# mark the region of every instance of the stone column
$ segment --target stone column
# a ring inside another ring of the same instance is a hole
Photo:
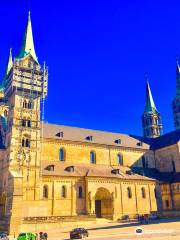
[[[75,185],[72,181],[71,186],[71,214],[72,216],[76,216],[77,215],[76,210],[76,202],[77,198],[76,200],[77,196],[76,198],[76,192]]]

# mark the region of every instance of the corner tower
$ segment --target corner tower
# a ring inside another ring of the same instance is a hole
[[[177,59],[176,61],[176,95],[173,101],[172,105],[174,118],[174,122],[175,128],[176,130],[180,129],[180,69],[179,64]]]
[[[12,62],[11,52],[6,73],[3,85],[4,85],[4,98],[8,105],[9,109],[7,116],[7,124],[5,148],[6,148],[6,156],[4,169],[8,169],[3,174],[3,192],[5,193],[7,205],[5,204],[4,217],[9,220],[10,231],[18,232],[20,229],[16,229],[23,217],[33,214],[37,214],[38,209],[32,207],[32,209],[28,208],[35,201],[40,199],[40,181],[41,177],[40,172],[40,131],[41,127],[40,120],[40,101],[45,98],[47,94],[47,84],[48,74],[45,65],[41,66],[38,61],[35,51],[33,39],[31,20],[30,13],[29,14],[23,42],[20,53]],[[23,205],[27,205],[24,202],[28,201],[27,208],[22,208]]]
[[[157,111],[152,95],[150,87],[148,80],[147,79],[146,88],[146,101],[145,108],[144,112],[142,116],[142,121],[143,133],[144,137],[152,138],[159,137],[162,133],[162,129],[161,116],[159,112]]]

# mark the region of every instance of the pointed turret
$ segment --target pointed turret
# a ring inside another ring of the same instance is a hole
[[[148,80],[147,79],[146,92],[146,99],[145,112],[157,112],[157,111],[152,95],[150,87]]]
[[[0,87],[0,91],[3,91],[4,89],[5,82],[7,77],[13,66],[12,53],[12,49],[10,48],[9,56],[8,57],[6,67],[5,73],[1,84]]]
[[[180,68],[179,63],[177,58],[176,60],[176,94],[172,104],[174,119],[175,130],[176,129],[180,129]]]
[[[31,21],[30,10],[28,14],[28,19],[26,28],[24,37],[23,42],[20,53],[18,57],[19,58],[23,58],[27,56],[27,55],[31,55],[36,62],[38,62],[37,57],[35,51],[33,38],[32,27]]]
[[[158,112],[153,99],[149,83],[147,79],[146,80],[146,100],[144,114],[143,112],[142,119],[143,133],[144,137],[154,138],[159,136],[162,134],[162,130],[161,117],[160,113]]]
[[[10,48],[9,56],[8,59],[6,69],[6,74],[5,72],[6,76],[7,76],[12,68],[13,66],[12,53],[12,49]]]

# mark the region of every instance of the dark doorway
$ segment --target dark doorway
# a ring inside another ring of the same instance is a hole
[[[95,200],[95,213],[97,218],[101,218],[101,200]]]

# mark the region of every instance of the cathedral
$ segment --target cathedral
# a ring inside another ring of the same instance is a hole
[[[176,65],[176,91],[172,106],[174,118],[175,130],[163,135],[163,128],[160,114],[155,105],[149,83],[147,80],[145,108],[141,118],[143,131],[143,136],[138,136],[87,129],[61,125],[50,124],[44,122],[44,102],[48,92],[48,70],[45,64],[41,65],[37,57],[34,46],[30,13],[29,13],[23,41],[20,50],[19,55],[12,58],[12,51],[10,50],[5,73],[0,86],[0,230],[7,230],[10,234],[25,231],[36,231],[58,227],[66,223],[79,223],[89,221],[95,221],[99,218],[115,220],[121,220],[129,218],[135,218],[140,214],[156,214],[166,217],[180,216],[180,68],[177,61]]]

